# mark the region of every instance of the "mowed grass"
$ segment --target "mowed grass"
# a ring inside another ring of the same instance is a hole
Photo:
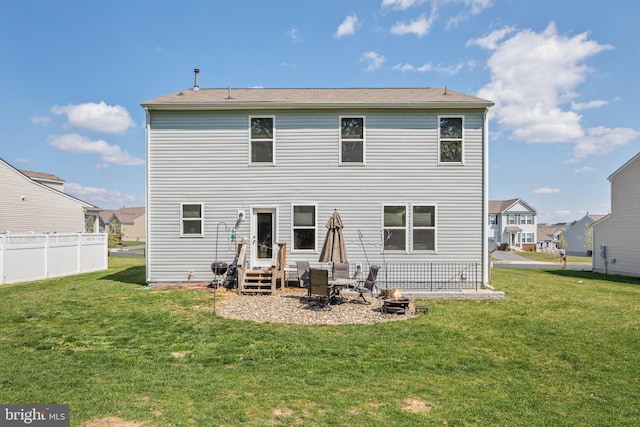
[[[420,300],[430,307],[429,313],[406,321],[364,325],[316,326],[257,323],[226,319],[213,315],[213,292],[145,289],[144,259],[111,258],[109,271],[37,282],[0,286],[0,403],[64,403],[70,405],[74,427],[105,416],[140,422],[147,426],[239,426],[288,425],[420,426],[425,425],[542,425],[635,426],[640,418],[640,280],[565,270],[493,269],[493,286],[507,294],[504,301]]]

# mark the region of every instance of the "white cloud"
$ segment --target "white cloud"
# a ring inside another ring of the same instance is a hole
[[[339,26],[334,36],[339,39],[343,36],[348,35],[353,35],[360,26],[357,16],[355,14],[353,15],[347,16]]]
[[[102,101],[98,104],[94,103],[87,103],[75,105],[57,106],[52,107],[51,111],[55,114],[66,114],[70,125],[76,128],[96,132],[100,132],[114,134],[119,134],[123,133],[129,129],[136,126],[135,122],[131,118],[126,108],[119,105],[111,106]]]
[[[551,142],[574,143],[574,157],[579,158],[592,154],[603,154],[627,143],[639,135],[635,130],[626,128],[611,129],[600,126],[587,130],[583,128],[581,115],[569,109],[595,108],[604,104],[598,100],[583,104],[572,102],[578,96],[577,89],[585,82],[590,70],[584,61],[605,50],[610,50],[612,46],[589,40],[587,32],[571,37],[559,34],[553,21],[540,34],[528,29],[517,31],[510,27],[496,30],[484,37],[467,41],[467,45],[476,45],[493,51],[487,62],[491,75],[491,81],[478,92],[478,96],[495,102],[495,106],[490,109],[490,117],[496,119],[503,131],[509,132],[510,139],[528,142]]]
[[[49,125],[51,118],[48,116],[43,116],[33,115],[29,121],[33,124],[40,125],[46,127]]]
[[[385,57],[377,53],[372,51],[368,51],[363,54],[360,59],[361,63],[363,61],[368,63],[366,71],[373,71],[381,67],[385,60]]]
[[[572,211],[570,210],[557,210],[553,212],[555,216],[563,220],[569,220],[573,219],[574,215]]]
[[[383,0],[381,5],[383,8],[388,7],[397,10],[405,10],[413,6],[423,2],[425,0]]]
[[[435,16],[433,13],[430,18],[427,19],[423,13],[416,19],[408,23],[400,22],[392,26],[391,31],[392,34],[400,35],[413,34],[417,35],[418,37],[422,37],[427,34],[430,28],[433,23]]]
[[[463,3],[470,10],[459,13],[459,14],[448,19],[446,28],[455,27],[460,23],[468,19],[472,16],[478,15],[484,10],[492,6],[493,4],[492,0],[443,0],[444,4],[451,3]]]
[[[294,42],[299,42],[301,41],[299,29],[295,28],[291,28],[287,33],[288,37]]]
[[[116,209],[125,206],[139,206],[145,203],[133,194],[124,194],[118,191],[95,187],[84,187],[78,184],[69,182],[65,184],[65,192],[82,200],[105,209]]]
[[[469,46],[476,45],[489,50],[496,50],[498,47],[498,43],[506,37],[513,33],[515,31],[515,27],[509,26],[510,27],[505,27],[499,30],[495,30],[483,37],[475,39],[471,39],[467,41],[466,45]]]
[[[640,136],[640,132],[634,130],[629,128],[610,128],[599,126],[587,129],[587,135],[577,140],[574,149],[574,158],[579,159],[592,155],[600,155],[607,154],[622,146],[626,145],[631,141]]]
[[[416,67],[408,63],[395,65],[392,69],[397,71],[406,72],[419,72],[423,73],[430,72],[436,72],[441,74],[454,75],[458,73],[465,65],[461,63],[454,65],[445,66],[441,65],[435,66],[429,62],[421,66]]]
[[[577,103],[571,102],[571,109],[575,111],[579,111],[585,109],[597,108],[602,106],[607,105],[607,101],[601,100],[594,100],[584,103]]]
[[[533,190],[533,194],[551,194],[560,193],[560,191],[558,188],[540,187],[540,188]]]
[[[145,164],[143,159],[137,158],[130,155],[124,151],[117,145],[111,145],[103,140],[92,141],[87,137],[73,133],[50,137],[50,144],[62,151],[84,154],[95,154],[100,155],[103,161],[111,164],[128,165],[132,166]]]
[[[592,167],[588,166],[583,166],[585,167],[578,168],[574,170],[574,173],[586,173],[593,172],[597,171],[597,168]]]

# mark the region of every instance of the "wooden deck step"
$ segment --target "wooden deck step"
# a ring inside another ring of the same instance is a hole
[[[260,270],[247,270],[245,273],[244,282],[242,286],[239,290],[243,293],[273,293],[275,290],[275,283],[273,279],[273,274],[272,269],[262,269]]]

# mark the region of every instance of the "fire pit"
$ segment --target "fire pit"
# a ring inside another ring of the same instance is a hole
[[[395,289],[391,292],[382,300],[382,312],[386,314],[389,313],[400,313],[409,314],[409,304],[411,301],[408,297],[403,297],[397,289]]]

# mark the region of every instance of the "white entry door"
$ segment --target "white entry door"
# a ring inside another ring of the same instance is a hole
[[[251,263],[252,267],[266,267],[274,265],[277,250],[274,245],[277,241],[277,229],[276,224],[277,208],[252,208],[251,213]]]

